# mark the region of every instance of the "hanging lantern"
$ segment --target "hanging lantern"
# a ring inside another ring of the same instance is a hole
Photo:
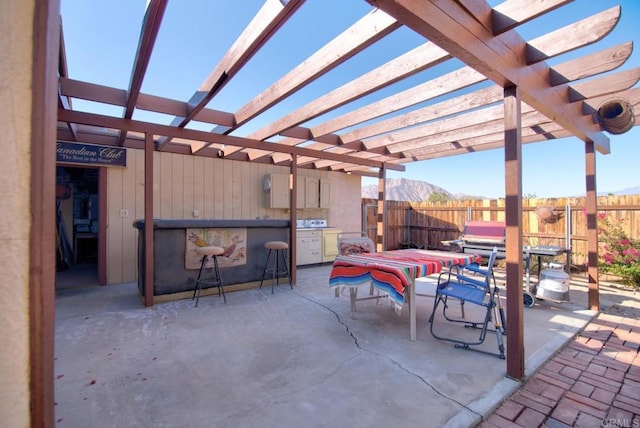
[[[613,99],[604,102],[599,106],[595,113],[596,120],[600,125],[602,129],[612,134],[622,134],[630,130],[635,124],[635,118],[633,106],[627,101],[623,99]]]
[[[552,224],[557,222],[562,216],[562,212],[556,210],[555,207],[541,206],[536,209],[536,215],[539,221],[543,224]]]

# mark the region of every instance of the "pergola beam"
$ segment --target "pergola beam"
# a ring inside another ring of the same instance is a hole
[[[244,123],[307,84],[320,77],[400,27],[399,23],[393,18],[380,10],[373,10],[353,25],[285,75],[281,79],[237,111],[236,116],[239,124]],[[279,125],[278,120],[252,133],[250,137],[255,139],[262,140],[274,135],[292,125]],[[281,122],[298,122],[298,119],[281,119]]]
[[[369,0],[373,5],[396,17],[399,21],[440,46],[502,87],[517,85],[523,101],[557,122],[583,141],[593,141],[600,152],[609,153],[609,138],[599,132],[592,132],[586,129],[581,119],[565,108],[566,99],[548,84],[549,67],[543,63],[530,67],[526,67],[529,63],[524,60],[522,55],[527,48],[527,44],[515,32],[505,33],[498,39],[478,22],[476,18],[456,2],[437,0],[417,2],[410,0]],[[602,16],[590,17],[603,26],[598,28],[603,37],[612,29],[619,16],[619,8],[613,8],[610,14],[615,15],[614,22],[604,20]],[[564,40],[555,39],[556,43],[564,45]]]
[[[130,120],[136,106],[144,78],[151,56],[166,7],[168,0],[151,0],[148,4],[143,23],[133,69],[129,85],[128,96],[123,117]],[[126,129],[121,129],[119,139],[121,146],[126,137]]]
[[[185,128],[178,128],[174,126],[163,125],[128,119],[119,118],[83,112],[58,109],[58,121],[110,128],[125,128],[133,132],[148,133],[199,141],[256,149],[262,149],[265,145],[274,146],[272,151],[297,155],[328,159],[370,167],[381,168],[384,163],[355,157],[335,154],[297,147],[281,147],[274,143],[267,143],[246,138],[213,133]],[[183,154],[191,154],[191,147],[184,144]],[[389,168],[404,172],[404,166],[396,165]],[[156,142],[156,151],[159,146]]]
[[[484,76],[469,67],[463,67],[435,79],[379,101],[311,128],[297,127],[281,133],[289,138],[279,141],[279,144],[295,145],[305,140],[313,140],[317,143],[306,146],[309,148],[347,153],[347,150],[341,150],[337,147],[331,148],[331,145],[351,148],[355,151],[362,150],[363,144],[362,139],[400,130],[404,127],[410,126],[502,100],[502,90],[496,86],[483,89],[461,96],[384,120],[340,134],[324,133],[338,130],[344,127],[346,123],[358,123],[373,119],[382,112],[390,113],[410,106],[486,80]],[[550,69],[550,86],[558,86],[613,70],[626,62],[632,51],[632,41],[559,64]],[[598,81],[577,84],[581,86],[602,86],[613,89],[609,83]],[[617,84],[624,79],[615,75],[606,78],[616,81]],[[582,87],[576,87],[569,95],[582,91]],[[636,83],[630,79],[629,87]],[[393,106],[392,110],[385,106]]]
[[[449,54],[431,43],[426,43],[421,46],[410,51],[391,61],[316,99],[304,106],[273,122],[272,126],[263,128],[252,135],[257,139],[263,139],[284,131],[352,101],[365,96],[375,91],[388,86],[438,64],[450,58]],[[283,144],[293,145],[289,141]],[[314,132],[310,132],[311,140]]]
[[[495,6],[492,10],[488,11],[484,3],[477,0],[459,0],[462,5],[470,12],[477,16],[484,27],[495,35],[501,34],[533,19],[574,0],[540,0],[533,2],[529,0],[507,0]]]
[[[277,31],[295,12],[304,2],[304,0],[290,0],[285,3],[277,0],[267,0],[263,6],[248,26],[239,37],[196,92],[192,96],[188,103],[190,108],[183,117],[178,116],[174,118],[171,124],[178,127],[183,127],[197,116],[198,114],[208,103],[225,85],[231,77],[235,76],[242,68]],[[169,142],[165,137],[159,144],[160,149]]]

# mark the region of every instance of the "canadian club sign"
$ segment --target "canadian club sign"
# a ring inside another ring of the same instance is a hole
[[[115,166],[126,167],[126,149],[121,147],[103,146],[80,143],[62,142],[57,142],[57,162],[81,164],[96,166]]]

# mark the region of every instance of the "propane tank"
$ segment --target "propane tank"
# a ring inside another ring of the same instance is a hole
[[[569,291],[570,277],[565,271],[557,269],[545,269],[540,272],[540,280],[537,286],[536,293],[536,297],[543,299],[547,299],[562,302],[570,301]]]

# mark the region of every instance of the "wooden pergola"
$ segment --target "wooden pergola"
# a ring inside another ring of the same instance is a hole
[[[188,100],[171,99],[140,92],[169,0],[149,0],[145,16],[128,88],[115,88],[69,78],[62,33],[60,39],[57,139],[145,149],[146,156],[145,222],[153,220],[153,151],[160,151],[288,166],[295,180],[298,168],[312,168],[380,178],[378,245],[384,246],[384,184],[387,170],[403,170],[406,163],[500,148],[504,150],[507,239],[506,260],[508,328],[507,375],[515,380],[524,378],[522,214],[522,145],[573,136],[584,142],[589,251],[588,259],[589,309],[599,310],[597,260],[595,152],[609,153],[609,142],[596,113],[603,102],[614,99],[622,109],[640,102],[640,68],[615,72],[632,54],[632,41],[562,61],[564,55],[601,40],[614,29],[623,11],[616,6],[533,39],[524,41],[517,28],[569,3],[565,0],[508,0],[493,8],[478,0],[369,0],[371,11],[235,111],[219,111],[208,106],[215,97],[304,5],[305,0],[268,0]],[[404,26],[425,38],[422,44],[250,132],[242,133],[243,126],[259,119],[261,114],[369,48]],[[319,117],[418,74],[449,62],[463,65],[317,124],[308,124]],[[121,116],[88,113],[72,109],[75,98],[124,108]],[[132,119],[136,109],[173,116],[170,124]],[[209,132],[187,127],[194,121],[212,125]],[[152,228],[146,228],[144,239],[152,245]],[[145,267],[147,278],[152,278],[152,259]],[[291,193],[291,207],[297,207],[295,189]],[[559,58],[558,64],[551,66],[546,61]],[[292,225],[297,213],[291,209]],[[295,228],[290,241],[295,242]]]

